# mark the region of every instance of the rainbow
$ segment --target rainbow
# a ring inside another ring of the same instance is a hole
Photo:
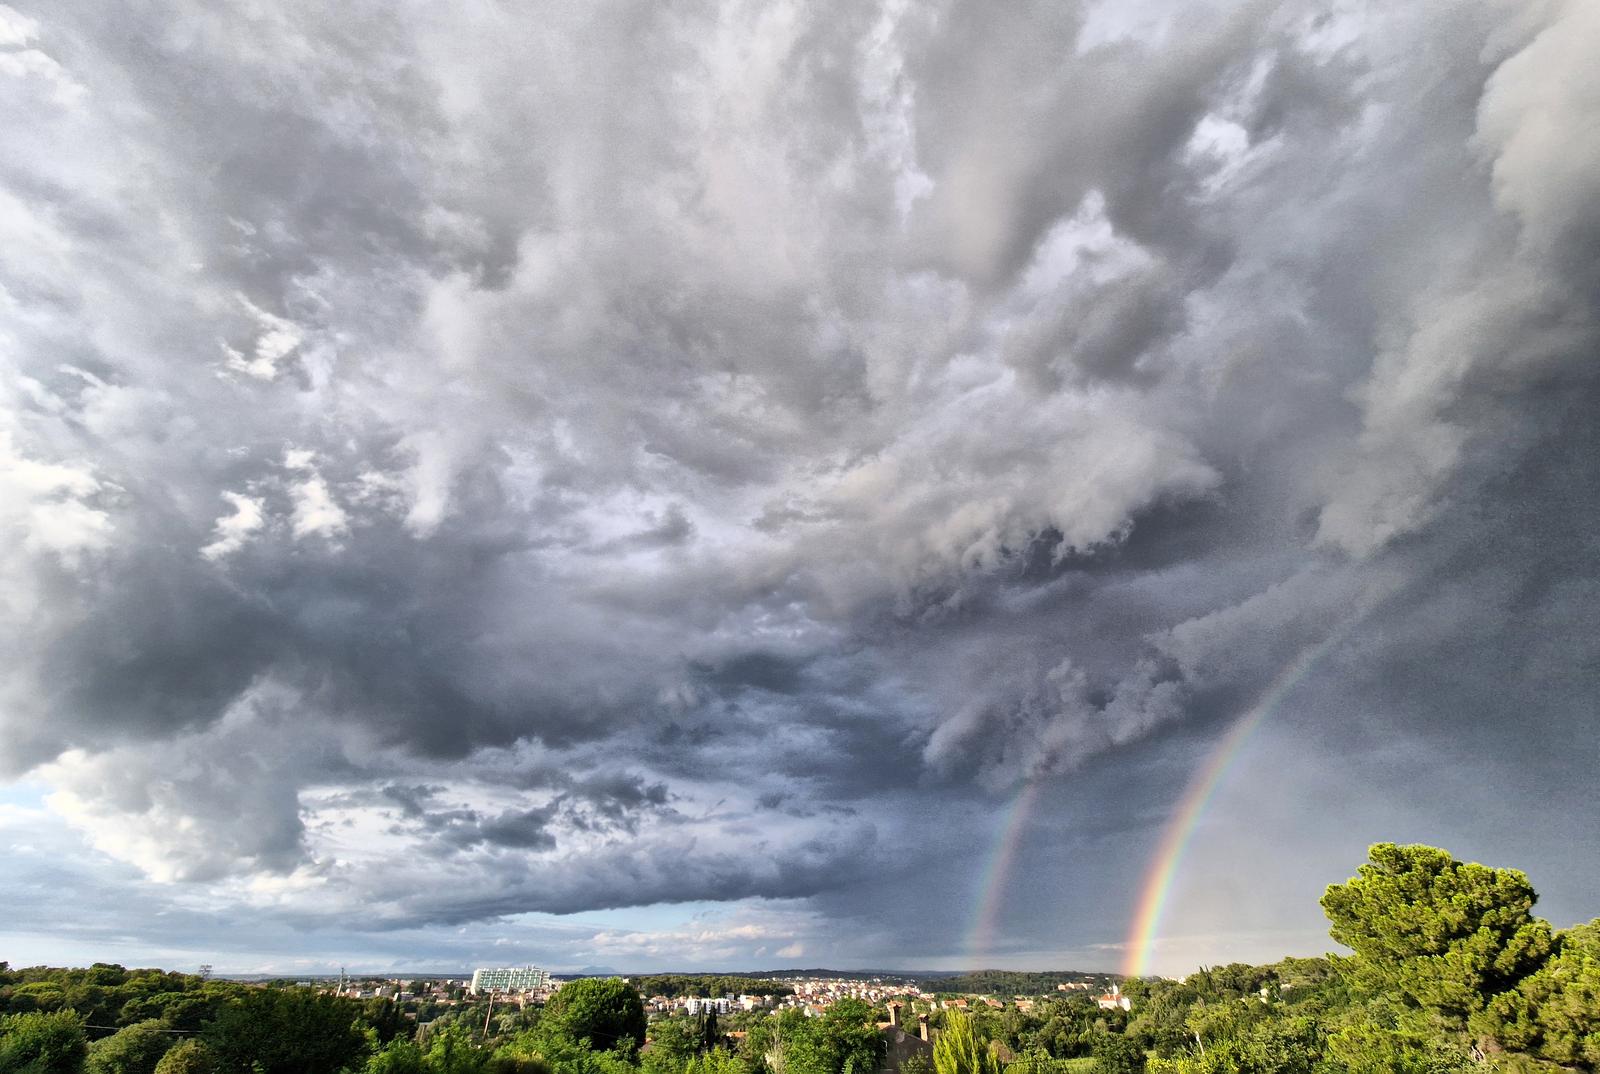
[[[1145,975],[1173,885],[1200,820],[1210,802],[1254,732],[1329,652],[1336,648],[1369,611],[1352,617],[1321,641],[1303,650],[1265,690],[1251,709],[1235,723],[1215,747],[1198,773],[1192,778],[1165,829],[1141,884],[1141,892],[1124,949],[1123,974],[1132,977]]]
[[[1320,662],[1383,602],[1378,600],[1357,611],[1318,642],[1305,648],[1265,689],[1251,709],[1234,723],[1190,782],[1171,817],[1142,880],[1136,910],[1124,948],[1123,974],[1140,977],[1146,973],[1170,894],[1202,815],[1255,731]],[[977,906],[966,949],[974,965],[994,952],[1007,877],[1012,873],[1028,820],[1040,798],[1043,780],[1037,777],[1025,781],[1009,809],[1002,815],[988,864],[980,873]]]
[[[1002,818],[988,866],[980,874],[980,895],[967,949],[974,962],[973,969],[985,968],[975,963],[992,952],[998,930],[1006,878],[1010,875],[1022,840],[1022,835],[1039,795],[1041,780],[1031,778],[1022,787],[1009,810]]]

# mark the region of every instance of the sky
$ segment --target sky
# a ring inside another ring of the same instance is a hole
[[[0,12],[0,960],[304,973],[533,963],[559,970],[785,967],[1188,969],[1330,950],[1317,899],[1378,841],[1423,842],[1528,873],[1558,926],[1599,916],[1600,461],[1600,6],[1583,0],[1185,3],[1157,0],[468,3],[52,0]],[[1134,950],[1135,912],[1164,864],[1173,876],[1149,951]],[[1216,778],[1174,861],[1160,856],[1192,786]]]

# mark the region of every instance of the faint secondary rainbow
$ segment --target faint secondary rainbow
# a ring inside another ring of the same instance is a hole
[[[1147,974],[1151,955],[1174,882],[1199,821],[1209,803],[1253,733],[1307,675],[1369,612],[1363,612],[1349,619],[1321,642],[1305,648],[1272,682],[1250,710],[1235,723],[1215,747],[1199,772],[1192,778],[1167,825],[1142,882],[1141,892],[1126,944],[1123,972],[1129,977]]]
[[[1187,846],[1208,804],[1251,736],[1270,713],[1365,614],[1349,620],[1322,641],[1303,650],[1266,689],[1252,709],[1238,720],[1213,750],[1203,767],[1191,780],[1168,823],[1141,884],[1141,894],[1125,950],[1123,973],[1131,977],[1146,974],[1150,954],[1173,882],[1184,859]],[[1032,778],[1022,786],[1007,813],[1002,818],[989,862],[980,874],[980,895],[966,950],[978,969],[978,961],[994,953],[1007,879],[1011,875],[1028,821],[1039,798],[1042,780]]]
[[[1125,949],[1123,973],[1132,977],[1148,973],[1148,964],[1171,890],[1199,821],[1214,795],[1253,734],[1315,666],[1385,602],[1381,599],[1362,601],[1363,606],[1320,641],[1303,649],[1266,688],[1252,708],[1235,722],[1191,780],[1166,827],[1145,874]],[[1012,874],[1028,822],[1040,798],[1043,780],[1035,778],[1024,783],[1001,821],[989,861],[980,874],[979,898],[966,949],[976,968],[980,959],[993,955],[1008,877]]]
[[[994,850],[987,866],[980,875],[980,895],[977,909],[967,946],[970,957],[975,961],[991,954],[998,931],[1006,878],[1011,874],[1029,817],[1039,795],[1040,781],[1035,779],[1025,783],[1001,823]],[[985,968],[974,964],[973,969]]]

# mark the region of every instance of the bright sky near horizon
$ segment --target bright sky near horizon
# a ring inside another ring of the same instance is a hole
[[[1421,842],[1529,873],[1557,924],[1600,916],[1594,773],[1600,763],[1600,365],[1600,5],[1577,0],[1408,4],[1133,0],[473,4],[50,1],[0,10],[0,960],[311,972],[533,962],[553,968],[1189,968],[1329,949],[1317,899],[1378,841]]]

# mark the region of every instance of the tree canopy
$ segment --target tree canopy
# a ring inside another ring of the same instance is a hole
[[[587,1042],[596,1049],[634,1052],[644,1042],[647,1024],[642,1000],[638,992],[627,982],[614,978],[584,978],[566,983],[550,1000],[547,1007],[547,1016],[557,1022],[574,1040]]]
[[[1001,1074],[1001,1064],[986,1042],[981,1040],[971,1018],[958,1011],[952,1011],[946,1019],[944,1027],[933,1048],[933,1061],[936,1074]]]
[[[89,1047],[86,1068],[87,1074],[154,1074],[157,1066],[173,1042],[172,1034],[159,1019],[149,1019],[121,1029],[109,1036],[93,1042]]]
[[[72,1011],[58,1011],[53,1013],[33,1012],[13,1015],[0,1019],[0,1074],[76,1074],[81,1070],[86,1054],[86,1041],[81,1018]]]
[[[1373,990],[1391,994],[1462,1029],[1496,995],[1509,991],[1541,966],[1552,950],[1552,929],[1530,913],[1537,897],[1527,877],[1519,871],[1460,862],[1436,847],[1381,844],[1371,847],[1369,860],[1349,882],[1329,887],[1322,901],[1335,940],[1355,950],[1357,978]]]
[[[225,1066],[265,1074],[335,1074],[359,1061],[367,1045],[355,1022],[352,1006],[333,997],[297,989],[250,989],[221,1008],[203,1036]]]

